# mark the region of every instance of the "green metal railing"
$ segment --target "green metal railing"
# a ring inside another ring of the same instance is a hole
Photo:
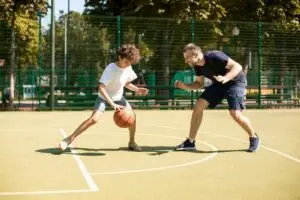
[[[64,25],[66,16],[62,14],[56,23],[55,38],[55,71],[51,70],[51,29],[42,24],[42,19],[39,20],[38,41],[37,63],[23,62],[23,56],[21,46],[17,54],[16,79],[16,104],[19,108],[29,103],[31,109],[48,109],[52,106],[56,109],[91,109],[97,93],[97,83],[106,65],[115,60],[115,51],[122,43],[134,43],[139,45],[144,59],[134,68],[139,77],[136,84],[144,84],[150,88],[149,98],[143,98],[126,91],[127,98],[139,108],[192,108],[201,91],[179,91],[173,87],[174,77],[180,77],[186,81],[193,81],[194,72],[183,62],[182,49],[186,43],[195,42],[205,51],[212,50],[222,50],[232,58],[248,68],[247,73],[248,80],[247,99],[248,105],[255,108],[278,107],[299,107],[300,63],[300,33],[286,30],[281,25],[258,22],[235,22],[225,21],[219,24],[215,24],[210,21],[200,21],[192,19],[191,21],[178,23],[174,19],[95,16],[84,16],[74,12],[68,17],[68,26]],[[9,44],[0,47],[0,58],[7,60],[6,65],[0,69],[0,91],[9,86]],[[0,41],[9,41],[10,29],[2,23],[0,27]],[[55,102],[49,104],[49,94],[51,90],[49,81],[51,73],[54,73],[54,86]],[[32,85],[33,98],[24,97],[24,85]],[[68,42],[65,42],[65,33],[67,33]],[[17,46],[23,42],[17,39]]]

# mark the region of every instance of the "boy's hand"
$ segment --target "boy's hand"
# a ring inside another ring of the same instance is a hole
[[[112,107],[115,111],[120,110],[124,108],[124,106],[117,104],[113,104]]]
[[[147,95],[149,91],[147,88],[138,88],[137,93],[143,95]]]
[[[174,87],[177,88],[183,89],[185,85],[182,81],[176,80],[174,84]]]

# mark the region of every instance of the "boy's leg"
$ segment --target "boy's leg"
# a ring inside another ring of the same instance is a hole
[[[59,145],[62,151],[64,151],[75,139],[78,136],[87,129],[91,126],[93,125],[99,120],[100,116],[104,113],[106,106],[105,102],[102,98],[98,97],[95,102],[94,109],[94,110],[91,116],[80,124],[77,128],[72,134],[61,141]]]
[[[142,151],[142,149],[135,141],[136,125],[136,119],[134,123],[134,124],[128,128],[129,130],[129,137],[130,137],[128,145],[129,150],[138,151]]]
[[[134,124],[128,128],[129,130],[129,143],[130,143],[133,142],[131,143],[135,142],[135,138],[136,126],[136,120],[135,118]]]
[[[136,126],[136,116],[134,113],[135,117],[135,121],[133,125],[128,128],[129,132],[129,141],[128,146],[129,150],[137,151],[141,151],[142,150],[140,146],[136,144],[135,140]],[[122,98],[120,101],[116,101],[117,104],[125,106],[125,107],[133,112],[132,108],[128,101],[123,97]]]
[[[92,115],[89,118],[82,122],[72,134],[61,141],[59,145],[62,151],[64,151],[78,136],[91,126],[95,124],[99,119],[101,114],[103,114],[103,112],[96,110],[97,111],[93,111]]]
[[[91,126],[98,122],[98,121],[100,117],[103,113],[103,112],[96,110],[97,111],[93,111],[92,115],[86,120],[80,124],[76,130],[67,138],[69,138],[71,143],[74,141],[77,136],[78,136],[87,129]]]

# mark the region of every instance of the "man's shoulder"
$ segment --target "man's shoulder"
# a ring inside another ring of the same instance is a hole
[[[217,50],[213,50],[211,51],[207,51],[204,55],[209,57],[220,56],[227,56],[228,57],[224,52]]]
[[[209,51],[204,54],[204,57],[208,60],[228,60],[229,58],[229,56],[223,52],[221,51],[216,50],[212,51]]]

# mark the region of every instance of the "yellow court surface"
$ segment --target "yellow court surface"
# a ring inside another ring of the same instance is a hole
[[[142,152],[127,151],[127,147],[129,138],[127,129],[118,128],[113,121],[113,111],[106,111],[99,122],[79,136],[69,149],[62,154],[58,148],[58,144],[65,136],[70,134],[84,120],[90,116],[91,111],[56,112],[0,112],[0,158],[1,162],[0,175],[0,200],[54,199],[69,200],[81,199],[96,200],[102,199],[109,200],[181,200],[185,199],[234,200],[273,199],[300,200],[300,110],[246,110],[245,114],[251,121],[262,141],[259,151],[255,153],[248,153],[248,135],[231,118],[227,110],[205,110],[203,121],[197,136],[197,151],[189,152],[183,152],[173,151],[174,147],[182,142],[188,135],[192,110],[161,111],[157,110],[145,111],[136,109],[137,123],[136,142],[143,148]]]

